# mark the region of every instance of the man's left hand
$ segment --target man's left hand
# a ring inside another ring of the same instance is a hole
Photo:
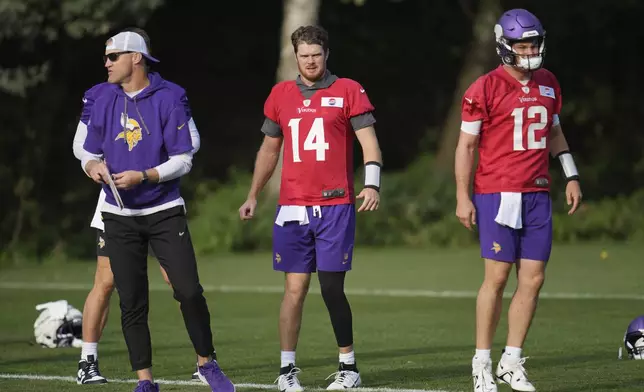
[[[119,173],[113,175],[114,183],[118,189],[129,189],[135,186],[140,184],[143,180],[143,175],[141,171],[128,170],[123,172]]]
[[[357,199],[364,199],[364,200],[358,210],[358,212],[365,211],[374,211],[378,209],[380,200],[379,196],[379,192],[374,189],[370,188],[364,188],[357,197]]]
[[[575,180],[572,180],[567,183],[565,192],[568,206],[572,205],[571,209],[569,210],[568,215],[574,214],[581,204],[582,198],[582,194],[579,181]]]

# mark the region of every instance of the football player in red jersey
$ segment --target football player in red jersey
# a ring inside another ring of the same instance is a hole
[[[551,200],[549,194],[549,155],[559,158],[567,180],[566,195],[571,215],[577,210],[582,198],[577,170],[561,127],[559,116],[562,104],[561,90],[555,75],[542,67],[545,53],[545,32],[539,20],[527,10],[515,9],[504,13],[494,28],[497,46],[502,65],[477,79],[465,92],[462,103],[462,126],[455,159],[457,194],[456,216],[469,229],[478,224],[481,253],[485,263],[485,278],[477,297],[476,326],[476,353],[473,359],[474,391],[497,391],[490,355],[493,337],[501,314],[502,296],[512,266],[516,264],[518,284],[508,311],[509,327],[506,346],[497,367],[496,381],[510,385],[515,391],[536,391],[535,387],[527,379],[522,356],[522,347],[534,314],[552,244]],[[474,197],[470,199],[469,188],[475,148],[481,157],[474,176]]]
[[[327,70],[326,64],[329,54],[328,33],[320,27],[306,26],[297,29],[291,37],[299,72],[297,79],[276,83],[267,99],[264,108],[265,120],[261,130],[265,135],[257,156],[252,183],[247,200],[239,209],[241,220],[253,218],[258,195],[275,169],[283,142],[284,151],[280,193],[273,232],[273,268],[285,272],[285,290],[280,311],[280,329],[281,362],[278,389],[283,392],[298,392],[303,390],[297,377],[299,369],[295,367],[295,354],[305,297],[308,291],[311,273],[317,272],[323,299],[328,310],[339,349],[339,369],[328,389],[335,390],[357,387],[361,383],[353,348],[352,314],[344,289],[345,274],[351,267],[355,230],[355,198],[364,200],[357,211],[375,211],[379,204],[381,154],[374,128],[373,108],[363,87],[355,81],[335,76]],[[356,196],[353,190],[353,149],[354,137],[361,143],[365,168],[364,189]]]

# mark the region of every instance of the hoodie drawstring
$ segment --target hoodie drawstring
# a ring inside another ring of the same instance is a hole
[[[150,135],[150,133],[146,124],[145,123],[144,119],[140,112],[138,108],[136,97],[134,97],[134,102],[136,111],[140,119],[142,124],[145,129],[147,134]]]
[[[150,135],[149,129],[145,123],[144,119],[139,110],[137,104],[136,97],[134,97],[134,101],[135,109],[148,136],[149,135]],[[124,110],[123,114],[127,117],[129,117],[127,113],[127,97],[124,97]],[[125,118],[123,121],[123,131],[125,135],[127,131],[127,122]],[[127,143],[127,138],[124,137],[124,142]]]
[[[123,139],[125,144],[127,144],[127,137],[124,136],[127,135],[127,119],[126,117],[124,118],[123,116],[127,116],[127,99],[128,98],[124,97],[124,110],[122,115],[121,118],[123,129],[123,135],[124,135]]]

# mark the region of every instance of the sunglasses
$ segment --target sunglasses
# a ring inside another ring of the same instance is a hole
[[[124,51],[120,52],[114,52],[109,54],[103,55],[103,62],[105,63],[108,59],[112,62],[114,62],[118,61],[119,57],[124,54],[133,53],[132,51]]]

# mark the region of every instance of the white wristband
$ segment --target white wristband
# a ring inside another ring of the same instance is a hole
[[[364,180],[365,188],[372,188],[378,191],[380,190],[381,165],[381,164],[374,161],[369,162],[365,163],[365,178]]]
[[[558,157],[567,180],[577,179],[579,178],[579,174],[573,158],[569,151],[564,151],[558,155]]]

